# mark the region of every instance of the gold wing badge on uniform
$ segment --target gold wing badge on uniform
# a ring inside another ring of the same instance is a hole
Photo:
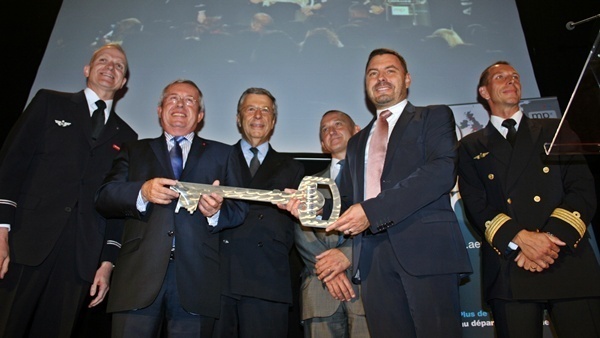
[[[488,152],[484,152],[486,153],[481,153],[474,157],[475,160],[479,160],[484,158],[490,153]]]

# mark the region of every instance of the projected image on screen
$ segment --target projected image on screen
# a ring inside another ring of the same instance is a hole
[[[31,94],[43,87],[72,91],[82,88],[81,69],[87,63],[91,50],[107,42],[120,42],[127,52],[130,64],[130,79],[115,109],[144,137],[156,137],[160,132],[155,111],[159,95],[165,84],[177,78],[188,78],[198,83],[205,95],[207,111],[201,136],[233,144],[240,138],[235,123],[236,104],[240,94],[248,87],[265,87],[276,96],[279,107],[279,120],[271,143],[280,151],[321,153],[317,130],[321,115],[331,108],[348,112],[363,127],[373,118],[365,99],[363,87],[364,68],[369,51],[379,47],[393,48],[405,56],[413,81],[408,98],[415,105],[468,103],[475,101],[477,79],[482,69],[497,60],[508,60],[520,70],[523,80],[523,97],[539,97],[514,1],[498,0],[376,0],[361,2],[342,0],[92,0],[85,1],[64,0]]]

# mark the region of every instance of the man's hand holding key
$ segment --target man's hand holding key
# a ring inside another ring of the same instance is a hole
[[[181,207],[185,208],[188,212],[193,213],[197,208],[200,199],[205,195],[209,194],[212,196],[215,194],[223,198],[228,198],[267,202],[274,204],[284,204],[294,198],[302,201],[302,206],[298,212],[298,217],[304,226],[324,228],[339,217],[340,205],[340,198],[338,190],[333,180],[326,178],[310,176],[306,176],[301,182],[299,187],[294,193],[277,190],[264,190],[201,184],[184,182],[176,182],[169,188],[180,194],[176,210],[177,213]],[[325,221],[316,219],[317,213],[325,204],[325,200],[323,196],[317,189],[318,184],[324,185],[328,185],[332,193],[333,207],[329,220]]]
[[[177,180],[166,178],[155,178],[145,182],[142,186],[141,189],[142,198],[148,202],[165,205],[171,203],[171,201],[180,197],[180,195],[175,189],[169,188],[178,184]],[[217,193],[212,193],[200,195],[197,202],[197,206],[201,213],[206,217],[211,217],[219,211],[223,202],[223,197]],[[219,186],[219,180],[215,180],[212,186]]]

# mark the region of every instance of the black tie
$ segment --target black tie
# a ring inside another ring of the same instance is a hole
[[[250,150],[253,154],[253,156],[250,162],[250,163],[249,167],[252,178],[254,176],[260,165],[260,162],[258,158],[258,149],[254,147],[251,147]]]
[[[182,136],[172,138],[174,144],[169,153],[170,153],[171,163],[175,177],[175,179],[179,179],[183,170],[183,158],[182,149],[179,143],[186,138]]]
[[[339,170],[337,175],[335,179],[335,182],[338,187],[339,187],[341,179],[341,174],[344,164],[345,160],[341,160],[338,162],[339,168]]]
[[[97,109],[93,112],[92,117],[92,139],[97,140],[104,126],[105,122],[105,116],[104,111],[106,107],[106,103],[102,100],[99,100],[95,102]]]
[[[507,119],[502,122],[502,126],[508,129],[508,132],[506,136],[507,141],[512,145],[510,146],[514,146],[517,131],[515,127],[516,123],[517,122],[513,119]]]

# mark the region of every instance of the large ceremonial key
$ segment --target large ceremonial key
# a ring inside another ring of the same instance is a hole
[[[209,194],[214,192],[225,198],[248,200],[254,201],[269,202],[273,204],[285,204],[293,197],[298,199],[303,202],[299,210],[299,218],[302,225],[309,227],[325,228],[339,218],[341,201],[339,192],[333,180],[329,178],[310,176],[305,176],[301,182],[296,192],[292,194],[283,192],[279,190],[270,190],[250,189],[235,187],[221,186],[184,182],[179,182],[170,188],[180,194],[175,211],[177,213],[182,206],[191,213],[196,212],[201,194]],[[318,191],[318,185],[327,185],[331,193],[333,201],[333,206],[331,215],[328,220],[321,220],[317,218],[317,211],[321,209],[325,203],[325,199],[322,193]]]

